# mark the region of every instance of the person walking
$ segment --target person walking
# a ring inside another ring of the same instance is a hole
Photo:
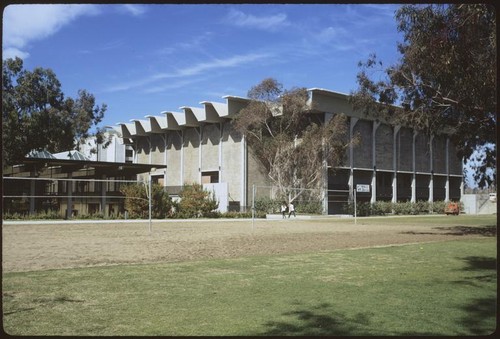
[[[293,214],[295,218],[296,216],[296,215],[293,203],[291,201],[288,207],[289,211],[288,219],[289,217],[290,219],[291,214]]]
[[[286,217],[286,214],[287,206],[285,202],[283,202],[281,206],[281,211],[283,219],[287,218]]]

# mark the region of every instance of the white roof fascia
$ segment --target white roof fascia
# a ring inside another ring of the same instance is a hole
[[[167,119],[169,115],[175,119],[175,121],[179,127],[187,125],[186,124],[186,118],[184,113],[176,112],[163,112],[161,113],[167,114]]]
[[[147,115],[144,117],[148,118],[150,123],[152,132],[155,133],[162,133],[162,129],[166,129],[167,125],[166,117],[164,116],[157,116]]]
[[[121,123],[117,123],[121,128],[121,134],[123,138],[132,138],[132,134],[135,134],[135,126],[132,124]]]
[[[228,117],[228,113],[227,104],[223,103],[215,102],[203,101],[199,103],[203,105],[204,105],[208,116],[212,119],[212,116],[215,123],[216,122],[221,120],[219,119],[215,119],[215,117],[222,118]]]
[[[151,125],[149,121],[146,120],[134,119],[129,120],[134,123],[136,128],[136,134],[139,135],[143,135],[141,136],[147,135],[147,133],[151,132]]]
[[[335,95],[338,96],[348,97],[350,95],[344,93],[330,90],[321,88],[310,88],[306,90],[309,92],[322,92]]]
[[[196,127],[200,126],[199,121],[192,110],[188,107],[187,106],[184,106],[179,108],[184,110],[184,113],[180,113],[184,115],[184,123],[182,124],[179,123],[179,125],[183,125],[187,127]],[[176,118],[178,117],[174,115]]]
[[[186,119],[186,126],[189,126],[194,127],[199,126],[200,121],[201,122],[205,122],[206,118],[205,116],[205,112],[203,109],[194,107],[183,106],[179,108],[184,111],[184,112]]]
[[[250,101],[251,99],[243,97],[230,95],[226,95],[221,98],[223,98],[227,100],[228,99],[232,99],[244,101]]]
[[[160,113],[163,114],[164,114],[166,119],[167,125],[166,129],[169,130],[180,130],[181,128],[179,125],[178,121],[174,115],[174,114],[179,115],[183,115],[183,113],[164,111]]]
[[[239,111],[247,106],[251,100],[247,98],[238,97],[234,96],[226,96],[224,97],[227,101],[227,105],[228,117],[230,117],[238,113],[239,113]]]

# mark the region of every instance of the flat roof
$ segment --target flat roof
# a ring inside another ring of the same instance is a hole
[[[15,176],[16,173],[37,170],[47,169],[56,167],[60,168],[62,173],[69,173],[84,169],[96,169],[96,174],[109,176],[126,175],[136,175],[142,173],[149,172],[154,168],[159,169],[168,167],[166,165],[158,164],[144,164],[132,163],[112,162],[81,160],[58,159],[36,158],[25,158],[22,164],[15,165],[16,170],[14,174],[14,166],[10,166],[12,169],[10,176]],[[4,175],[9,177],[9,172],[4,169]]]

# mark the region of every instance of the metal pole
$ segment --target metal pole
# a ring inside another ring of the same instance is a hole
[[[152,185],[151,174],[149,177],[149,215],[149,232],[151,235],[152,231]]]
[[[357,201],[356,196],[356,189],[353,189],[354,197],[354,214],[355,224],[357,224],[357,204],[356,199]]]
[[[255,212],[255,184],[253,184],[252,195],[252,231],[254,231]]]

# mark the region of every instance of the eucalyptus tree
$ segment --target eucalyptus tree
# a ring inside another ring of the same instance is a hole
[[[432,4],[430,5],[404,5],[396,13],[395,18],[404,41],[398,44],[400,59],[394,64],[387,67],[373,54],[366,61],[359,64],[361,69],[357,77],[359,88],[352,93],[352,102],[356,108],[368,114],[378,115],[399,124],[412,126],[419,130],[436,134],[446,131],[457,148],[457,156],[472,164],[475,179],[480,187],[491,185],[496,179],[497,68],[496,41],[496,15],[494,6],[486,4]],[[391,104],[397,104],[401,109],[396,108]],[[475,154],[479,154],[479,159],[475,159]],[[377,105],[383,103],[392,105]]]
[[[282,85],[276,79],[268,78],[249,90],[248,95],[250,101],[248,105],[240,111],[233,121],[234,128],[245,135],[250,149],[266,170],[268,177],[274,186],[278,187],[279,195],[290,202],[303,194],[305,190],[323,188],[326,165],[335,166],[342,162],[349,144],[347,119],[345,115],[339,114],[326,121],[323,114],[317,114],[308,101],[308,91],[304,88],[293,88],[289,90],[284,90]]]
[[[15,164],[23,159],[27,153],[33,149],[45,149],[51,152],[58,152],[75,148],[92,133],[92,127],[96,128],[94,133],[100,134],[104,131],[97,126],[102,120],[107,107],[104,103],[100,106],[95,104],[95,96],[85,90],[78,90],[78,98],[65,97],[62,91],[60,82],[52,70],[38,67],[31,71],[23,69],[23,61],[19,58],[4,60],[2,64],[2,159],[4,164]]]

